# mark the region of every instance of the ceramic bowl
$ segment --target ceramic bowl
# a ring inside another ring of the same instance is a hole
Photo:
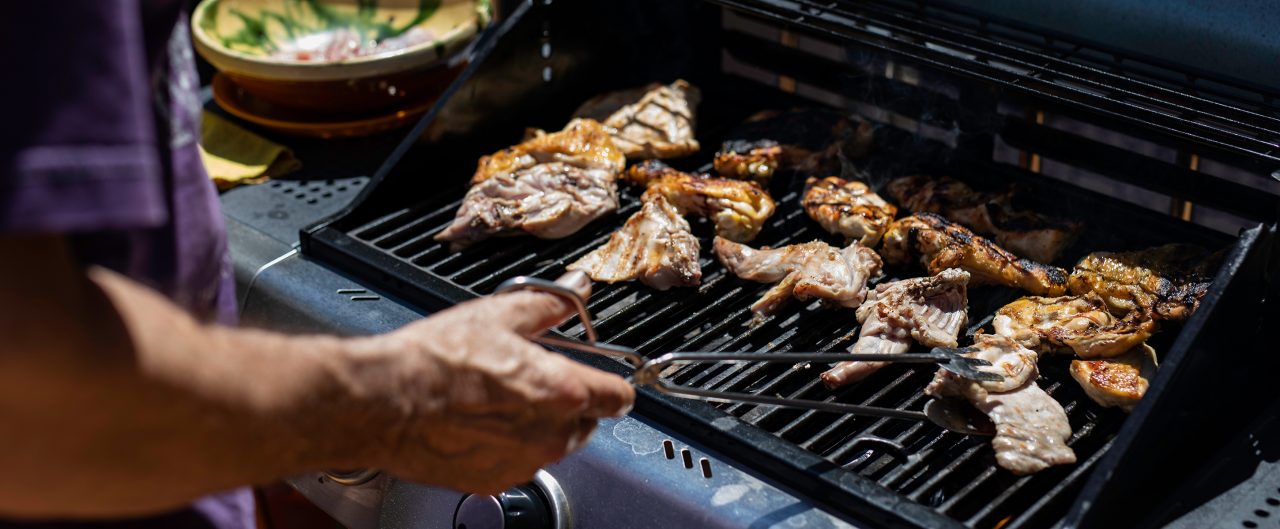
[[[432,97],[458,73],[460,52],[493,20],[492,6],[488,0],[203,0],[192,13],[192,31],[195,47],[202,56],[244,90],[275,105],[299,110],[348,115],[381,111]]]

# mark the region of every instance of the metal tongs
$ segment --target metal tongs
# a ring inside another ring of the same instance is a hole
[[[971,349],[935,348],[928,353],[870,354],[800,352],[769,353],[672,352],[650,359],[645,358],[632,348],[599,342],[584,299],[572,289],[551,281],[525,276],[518,276],[505,281],[496,288],[495,294],[521,290],[531,290],[556,295],[569,302],[575,307],[584,330],[586,342],[546,335],[531,338],[536,342],[547,346],[620,358],[635,369],[629,379],[635,386],[648,386],[659,392],[674,396],[715,402],[744,403],[931,422],[947,430],[968,435],[994,435],[994,425],[967,402],[956,399],[932,399],[919,411],[802,399],[795,399],[737,392],[709,390],[672,383],[661,378],[661,373],[673,364],[737,362],[741,361],[779,363],[866,361],[932,364],[969,380],[998,382],[1004,378],[1000,374],[976,369],[991,364],[987,361],[961,355]]]

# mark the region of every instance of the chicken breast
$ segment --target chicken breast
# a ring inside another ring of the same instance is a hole
[[[615,211],[619,204],[613,175],[603,171],[585,169],[564,163],[556,162],[535,165],[512,173],[499,173],[469,188],[453,222],[434,237],[437,241],[451,241],[453,249],[457,250],[489,237],[526,234],[545,239],[555,239],[569,236],[594,220]]]
[[[914,213],[937,213],[980,234],[990,237],[999,245],[1017,255],[1036,261],[1048,263],[1053,261],[1077,238],[1083,227],[1081,223],[1056,219],[1028,211],[1015,210],[1012,203],[1013,193],[1009,191],[994,193],[977,192],[964,183],[948,177],[904,176],[890,181],[884,189],[902,207]]]
[[[856,308],[866,300],[868,279],[879,273],[882,264],[878,255],[870,248],[854,245],[840,249],[819,241],[787,246],[775,249],[755,249],[718,237],[714,241],[715,254],[722,264],[733,274],[743,279],[765,283],[778,282],[751,309],[760,317],[769,316],[792,297],[802,300],[817,298],[839,307]]]
[[[625,159],[599,123],[591,120],[574,120],[562,131],[550,134],[540,133],[520,144],[481,158],[469,189],[453,222],[433,238],[440,241],[449,241],[454,251],[489,237],[527,234],[550,239],[566,237],[597,218],[616,210],[618,205],[616,181],[625,164]]]
[[[917,261],[932,273],[954,267],[963,269],[973,274],[975,284],[998,284],[1023,289],[1037,295],[1057,296],[1067,292],[1067,274],[1065,270],[1018,257],[963,227],[932,213],[921,213],[916,215],[897,220],[890,227],[884,239],[881,255],[887,263],[902,264]]]
[[[1077,460],[1074,452],[1067,444],[1072,432],[1068,418],[1062,406],[1035,383],[1037,372],[1037,355],[1007,337],[995,335],[977,335],[971,351],[965,355],[990,361],[992,366],[978,368],[999,373],[1007,378],[1000,382],[982,382],[966,379],[952,372],[939,369],[924,393],[941,398],[958,397],[967,399],[990,418],[996,427],[996,434],[992,442],[997,464],[1016,475],[1028,475],[1052,466],[1073,463]]]
[[[1011,338],[1023,346],[1041,353],[1073,352],[1084,359],[1109,358],[1123,354],[1146,341],[1155,330],[1155,323],[1149,319],[1136,317],[1117,318],[1111,314],[1102,298],[1092,292],[1083,296],[1043,297],[1023,297],[999,309],[992,323],[996,333]]]
[[[757,181],[767,185],[769,178],[779,169],[797,171],[806,175],[841,174],[841,159],[853,159],[865,156],[873,144],[873,128],[866,121],[856,121],[844,115],[824,109],[797,109],[784,112],[765,112],[757,114],[728,134],[728,138],[717,152],[714,163],[715,169],[721,176]]]
[[[647,86],[605,94],[587,101],[574,113],[575,117],[589,118],[601,121],[608,129],[616,146],[631,160],[676,158],[691,155],[701,148],[695,136],[695,110],[700,101],[701,95],[698,89],[684,80],[677,80],[669,85],[651,84]]]
[[[878,285],[857,310],[856,317],[862,325],[858,340],[848,351],[857,354],[900,354],[909,350],[912,340],[929,347],[956,347],[959,333],[967,321],[967,287],[970,277],[970,273],[957,269],[947,269],[934,276],[902,280]],[[886,362],[841,362],[821,375],[822,382],[831,389],[861,380],[883,367]]]
[[[849,240],[858,240],[863,244],[870,247],[877,245],[897,213],[897,208],[888,203],[862,182],[831,176],[820,180],[812,177],[806,181],[806,191],[800,203],[810,218],[817,222],[828,232],[844,236]]]
[[[1154,349],[1146,344],[1142,344],[1121,355],[1103,360],[1072,360],[1069,372],[1093,401],[1104,407],[1117,407],[1127,412],[1132,410],[1145,394],[1157,367]]]
[[[1104,299],[1112,312],[1123,315],[1136,310],[1153,319],[1183,321],[1190,317],[1207,291],[1221,259],[1221,254],[1211,254],[1202,247],[1182,244],[1171,244],[1142,250],[1127,252],[1094,252],[1082,259],[1072,272],[1069,280],[1071,292],[1077,294],[1096,293]]]
[[[674,169],[658,161],[647,161],[631,167],[626,176],[627,181],[647,186],[644,196],[661,195],[684,214],[695,214],[707,217],[714,223],[717,235],[736,242],[747,242],[753,240],[776,209],[775,201],[758,185],[752,182],[685,173]]]
[[[641,209],[630,217],[620,229],[612,234],[608,242],[566,267],[566,269],[582,271],[596,281],[611,283],[638,279],[645,284],[659,290],[664,290],[677,286],[696,286],[700,283],[701,271],[698,259],[700,241],[690,233],[689,224],[665,198],[660,195],[645,199]]]
[[[625,156],[614,144],[607,130],[597,121],[586,119],[574,119],[562,131],[551,133],[536,130],[522,143],[481,158],[471,181],[472,186],[494,176],[512,173],[544,163],[559,162],[586,170],[598,170],[617,177],[625,167]]]

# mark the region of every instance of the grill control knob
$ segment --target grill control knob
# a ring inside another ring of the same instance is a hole
[[[496,496],[480,495],[469,495],[463,498],[454,514],[453,529],[568,529],[568,515],[563,492],[549,474],[541,471],[532,483],[515,487]]]

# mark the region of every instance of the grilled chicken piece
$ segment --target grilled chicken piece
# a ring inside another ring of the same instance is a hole
[[[795,170],[805,174],[841,174],[841,158],[852,159],[862,157],[870,150],[873,139],[873,130],[870,124],[864,121],[855,122],[848,117],[835,112],[817,109],[802,109],[785,112],[768,112],[757,114],[730,133],[715,157],[714,166],[721,176],[759,181],[764,185],[778,169]]]
[[[998,193],[979,193],[960,181],[946,177],[907,176],[894,179],[887,184],[886,191],[902,207],[914,213],[937,213],[978,233],[992,238],[1001,246],[1020,256],[1036,261],[1048,263],[1054,261],[1068,245],[1076,239],[1083,227],[1080,223],[1054,219],[1031,212],[1015,210],[1012,205],[1013,192],[1009,191]]]
[[[1103,407],[1118,407],[1127,412],[1132,410],[1143,396],[1156,369],[1155,350],[1148,345],[1142,344],[1122,355],[1104,360],[1072,360],[1069,372],[1090,398]]]
[[[604,171],[615,177],[625,168],[625,156],[614,144],[607,130],[598,122],[588,119],[574,119],[562,131],[551,133],[536,130],[522,143],[481,158],[471,181],[473,186],[489,178],[503,174],[510,174],[542,163],[561,162],[581,169]]]
[[[932,274],[954,266],[973,273],[975,284],[996,284],[1020,288],[1038,295],[1056,296],[1065,293],[1067,288],[1067,274],[1065,270],[1017,257],[986,239],[976,235],[962,226],[955,224],[936,214],[922,213],[894,221],[885,237],[881,253],[886,262],[902,264],[918,259]]]
[[[714,250],[719,260],[730,272],[743,279],[765,283],[778,282],[751,308],[760,318],[770,315],[792,297],[802,300],[818,298],[837,306],[855,308],[862,304],[867,294],[866,281],[878,273],[882,264],[878,255],[869,248],[855,244],[843,249],[838,249],[820,241],[798,244],[775,249],[755,249],[718,237],[714,240]]]
[[[695,153],[701,148],[695,137],[695,109],[700,101],[700,90],[683,80],[677,80],[669,85],[651,84],[647,86],[605,94],[587,101],[574,113],[575,117],[589,118],[601,121],[609,129],[615,144],[629,159],[677,158]]]
[[[1123,314],[1138,310],[1152,319],[1183,321],[1190,317],[1207,291],[1221,258],[1221,253],[1213,254],[1198,246],[1181,244],[1170,244],[1137,251],[1116,253],[1110,252],[1095,252],[1082,259],[1072,272],[1069,280],[1071,292],[1078,294],[1095,292],[1103,298],[1114,313]]]
[[[1084,359],[1109,358],[1123,354],[1146,341],[1155,330],[1155,323],[1134,313],[1124,319],[1111,315],[1103,299],[1093,292],[1082,296],[1044,297],[1023,297],[999,309],[993,321],[993,325],[997,334],[1011,338],[1023,346],[1041,353],[1073,352]]]
[[[610,283],[639,279],[643,283],[659,290],[665,290],[674,286],[696,286],[700,283],[701,271],[698,260],[699,240],[691,234],[689,225],[676,208],[660,195],[645,199],[642,208],[628,219],[622,228],[612,234],[608,242],[565,268],[569,270],[580,270],[595,280]]]
[[[912,340],[929,347],[956,347],[958,334],[967,320],[967,287],[970,277],[970,273],[957,269],[947,269],[934,276],[908,279],[877,285],[855,314],[861,325],[859,339],[848,351],[857,354],[900,354],[909,350]],[[842,362],[820,375],[823,382],[829,389],[846,385],[862,379],[883,367],[886,362]]]
[[[784,149],[775,141],[766,139],[757,141],[737,140],[725,142],[716,154],[713,164],[717,173],[729,177],[757,182],[766,187],[781,163]]]
[[[452,249],[456,250],[492,236],[527,234],[550,239],[566,237],[597,218],[615,210],[618,205],[616,180],[625,165],[625,159],[599,123],[591,120],[574,120],[562,131],[550,134],[542,133],[520,144],[481,158],[466,195],[453,223],[435,236],[436,240],[452,242]]]
[[[809,217],[820,224],[827,232],[845,236],[848,240],[859,239],[863,245],[874,246],[878,243],[897,213],[897,208],[888,203],[862,182],[847,180],[834,176],[819,180],[811,176],[806,182],[806,190],[801,203]]]
[[[676,170],[655,159],[632,166],[625,177],[628,181],[647,186],[644,196],[662,195],[684,214],[697,214],[710,218],[715,225],[717,235],[736,242],[746,242],[752,240],[763,227],[764,223],[775,211],[775,201],[759,186],[752,182],[690,174]]]
[[[1037,385],[1037,355],[1006,337],[995,335],[977,335],[973,347],[976,351],[965,355],[990,361],[992,366],[979,369],[994,371],[1008,378],[1000,382],[979,382],[966,379],[946,370],[939,370],[925,392],[936,397],[959,397],[967,399],[990,418],[996,427],[996,435],[992,442],[998,465],[1016,475],[1029,475],[1054,465],[1075,463],[1075,453],[1066,443],[1073,433],[1063,407]]]
[[[611,173],[580,168],[564,163],[556,162],[537,165],[511,173],[500,173],[479,183],[469,189],[453,223],[435,236],[436,240],[451,241],[453,249],[457,250],[489,237],[526,234],[545,239],[556,239],[571,235],[590,222],[617,209],[618,203],[615,181]]]

